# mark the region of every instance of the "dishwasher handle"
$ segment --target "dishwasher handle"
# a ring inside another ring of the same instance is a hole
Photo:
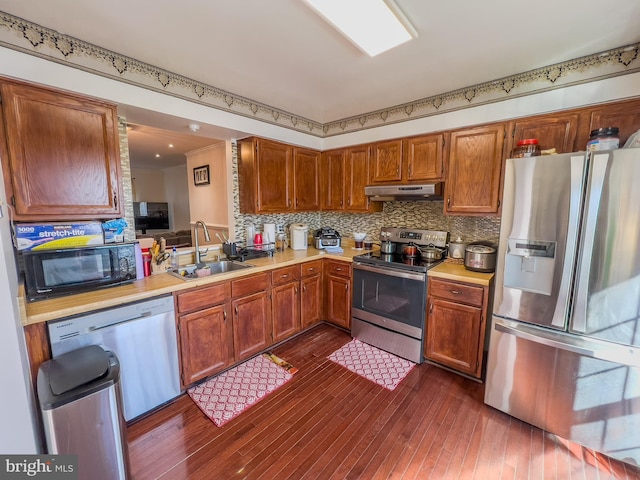
[[[118,325],[126,324],[134,321],[153,316],[152,312],[147,311],[138,316],[132,318],[103,325],[99,326],[92,326],[87,329],[91,332],[98,331],[111,327]]]

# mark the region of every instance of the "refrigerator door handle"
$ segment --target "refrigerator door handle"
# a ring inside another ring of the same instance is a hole
[[[566,245],[563,262],[563,270],[558,293],[558,297],[551,324],[552,326],[563,329],[566,328],[567,317],[567,313],[569,309],[570,291],[570,287],[574,278],[574,265],[576,253],[576,246],[578,242],[578,233],[580,217],[580,209],[583,193],[581,187],[584,181],[586,160],[584,156],[572,156],[570,160],[571,164],[571,194],[569,200],[569,220],[566,241]]]
[[[583,356],[594,358],[633,367],[640,367],[640,348],[610,343],[594,339],[581,337],[560,332],[546,330],[536,327],[494,317],[494,326],[496,330],[529,341],[555,348],[576,353]]]
[[[577,332],[586,332],[590,271],[599,210],[603,187],[610,158],[610,153],[605,154],[592,154],[591,161],[588,188],[585,200],[586,209],[581,241],[582,245],[578,254],[579,261],[577,272],[577,289],[572,311],[570,325],[571,330]]]

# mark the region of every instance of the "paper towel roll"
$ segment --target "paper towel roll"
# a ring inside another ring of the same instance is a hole
[[[267,244],[271,244],[275,243],[275,224],[270,223],[268,224],[264,224],[263,227],[263,243]]]

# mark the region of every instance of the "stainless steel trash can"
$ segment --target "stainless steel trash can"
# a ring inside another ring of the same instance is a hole
[[[78,479],[117,480],[128,478],[129,468],[125,423],[122,411],[122,399],[120,389],[120,366],[115,354],[96,345],[92,345],[65,354],[43,363],[38,372],[37,387],[48,451],[52,454],[78,454]]]

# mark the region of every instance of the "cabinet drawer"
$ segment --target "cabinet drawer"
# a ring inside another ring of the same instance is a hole
[[[325,266],[325,272],[330,275],[341,276],[346,278],[350,278],[350,264],[346,262],[343,262],[328,260]]]
[[[315,275],[320,274],[322,266],[321,260],[316,260],[308,262],[301,264],[301,277],[307,277]]]
[[[439,280],[440,279],[431,278],[428,280],[430,295],[454,301],[456,302],[479,306],[482,306],[484,289],[483,288],[464,284]]]
[[[231,297],[231,287],[228,281],[224,283],[198,288],[177,294],[177,304],[178,312],[182,313],[190,311],[204,308],[223,303]]]
[[[300,265],[294,265],[292,266],[284,267],[276,269],[271,272],[272,278],[272,285],[280,285],[300,280]]]
[[[247,295],[258,292],[268,290],[270,286],[270,277],[269,273],[266,272],[248,276],[231,282],[231,291],[234,298]]]

